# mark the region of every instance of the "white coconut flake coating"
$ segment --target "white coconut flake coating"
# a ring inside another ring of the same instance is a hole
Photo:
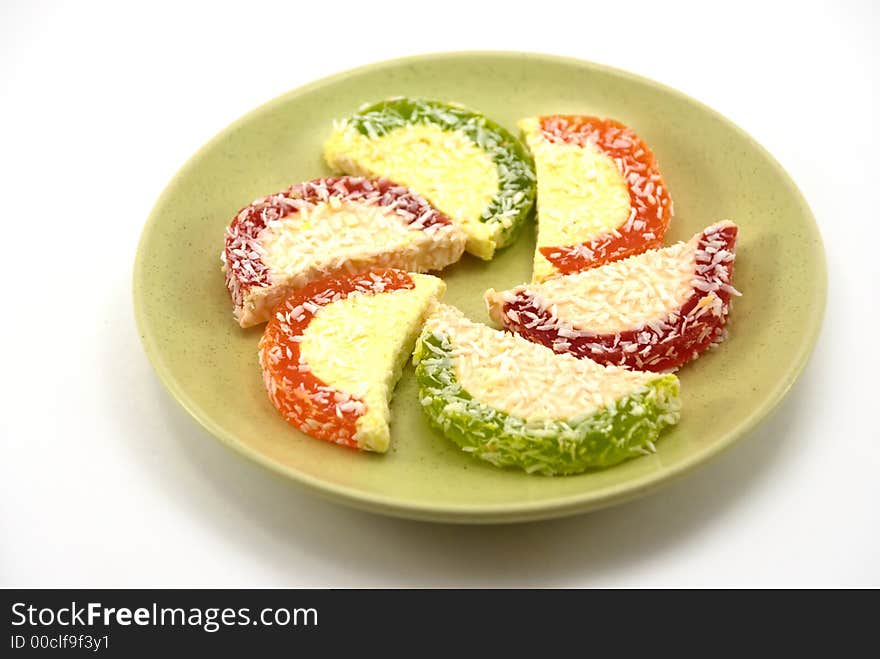
[[[630,371],[601,365],[565,354],[557,354],[545,347],[509,333],[501,332],[468,320],[456,308],[441,304],[438,311],[428,319],[425,329],[437,335],[450,337],[456,376],[461,387],[481,403],[527,421],[576,419],[592,413],[639,389],[656,378],[655,374]]]
[[[385,179],[373,180],[361,177],[337,177],[306,182],[274,195],[258,199],[240,211],[227,230],[226,246],[222,255],[227,285],[233,301],[233,315],[243,328],[267,321],[273,308],[290,293],[310,282],[332,274],[352,274],[374,268],[390,267],[415,272],[438,270],[458,260],[463,252],[467,237],[447,217],[409,189]]]
[[[567,320],[568,329],[587,329],[593,333],[616,333],[663,318],[683,305],[693,293],[693,282],[696,263],[697,240],[692,240],[659,250],[654,250],[582,272],[548,280],[540,284],[521,285],[503,294],[487,291],[487,300],[494,308],[493,317],[500,316],[499,303],[518,294],[528,294],[541,309],[549,310],[554,317]],[[541,321],[537,318],[524,320],[536,327]]]
[[[525,285],[500,293],[490,290],[485,295],[490,316],[508,329],[561,353],[633,369],[658,372],[675,370],[725,338],[731,298],[740,294],[731,284],[737,228],[732,222],[722,221],[709,227],[688,242],[644,253],[582,273],[566,276],[540,284]]]

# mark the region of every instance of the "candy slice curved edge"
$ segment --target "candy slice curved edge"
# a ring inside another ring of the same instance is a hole
[[[383,453],[390,447],[390,400],[425,319],[445,289],[445,283],[436,277],[390,269],[376,269],[357,275],[325,278],[310,284],[289,297],[277,307],[259,344],[259,359],[269,400],[286,421],[310,436],[354,448]]]
[[[652,453],[663,429],[678,422],[680,415],[679,380],[673,375],[660,375],[610,404],[574,419],[529,421],[495,408],[477,399],[461,385],[456,375],[452,352],[455,339],[442,332],[425,329],[419,339],[414,354],[420,401],[429,423],[468,454],[499,467],[515,467],[530,473],[550,476],[576,474],[591,469],[610,467],[628,459]]]
[[[275,306],[294,291],[313,281],[335,274],[351,274],[379,267],[418,272],[439,270],[457,261],[464,251],[466,236],[443,214],[422,197],[407,188],[387,179],[345,176],[320,178],[296,184],[278,193],[259,198],[239,211],[226,229],[224,247],[221,258],[227,288],[233,303],[233,317],[244,328],[267,322]]]
[[[738,228],[732,221],[721,221],[708,227],[687,242],[653,250],[589,270],[548,280],[542,283],[522,285],[501,293],[490,288],[484,295],[488,313],[494,322],[523,337],[558,352],[639,371],[663,372],[676,370],[726,339],[732,298],[741,294],[732,284]]]
[[[366,106],[350,117],[334,123],[334,128],[324,147],[324,159],[333,170],[351,174],[390,177],[419,192],[450,217],[468,234],[466,251],[484,260],[492,259],[496,251],[512,243],[529,217],[536,195],[534,167],[531,155],[515,136],[501,125],[482,114],[458,104],[418,98],[395,97]]]
[[[672,200],[652,150],[631,128],[614,119],[582,115],[559,115],[526,118],[517,123],[535,161],[538,180],[538,231],[533,270],[533,281],[540,282],[553,277],[580,271],[632,255],[660,245],[674,213]]]

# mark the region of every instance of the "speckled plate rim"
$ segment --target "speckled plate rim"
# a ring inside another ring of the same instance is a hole
[[[827,266],[821,235],[811,210],[793,180],[775,158],[744,130],[706,105],[677,90],[647,78],[605,65],[568,57],[516,51],[453,51],[418,55],[376,62],[328,76],[285,93],[255,108],[230,124],[205,144],[179,169],[154,204],[139,240],[133,271],[133,296],[136,325],[149,360],[163,385],[186,411],[211,434],[243,455],[327,499],[371,512],[418,520],[472,524],[521,522],[568,516],[618,504],[647,494],[694,469],[722,452],[751,431],[778,407],[806,366],[820,332],[827,299]],[[650,86],[693,104],[722,122],[755,147],[780,174],[791,195],[799,201],[805,220],[805,227],[818,241],[816,271],[822,286],[814,292],[817,302],[811,316],[802,319],[803,329],[796,363],[778,382],[770,395],[723,438],[671,467],[603,489],[531,503],[486,505],[439,505],[407,503],[396,498],[372,494],[312,477],[268,459],[216,424],[173,376],[156,344],[143,310],[144,247],[157,225],[157,211],[179,183],[182,174],[194,167],[202,154],[256,115],[327,85],[334,84],[373,69],[447,58],[525,57],[533,59],[585,67]]]

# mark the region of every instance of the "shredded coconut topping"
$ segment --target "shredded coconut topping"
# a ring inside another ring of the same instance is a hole
[[[645,253],[586,272],[562,277],[540,284],[524,285],[502,293],[488,290],[486,298],[492,317],[507,328],[532,341],[540,343],[557,352],[639,370],[662,371],[674,370],[724,339],[731,297],[740,293],[731,285],[737,226],[725,220],[711,226],[688,242]]]
[[[543,346],[528,341],[514,334],[504,333],[466,319],[457,309],[442,304],[440,310],[427,321],[425,331],[449,337],[457,381],[472,396],[480,402],[526,421],[578,419],[608,405],[642,387],[657,377],[653,374],[633,372],[611,366],[603,366],[588,360],[580,360],[568,354],[557,354]]]
[[[273,307],[290,291],[318,278],[341,271],[355,272],[373,267],[395,267],[418,272],[441,268],[459,259],[464,249],[465,236],[446,216],[409,189],[385,179],[370,179],[362,177],[332,177],[297,184],[282,192],[258,199],[239,211],[226,231],[225,248],[222,255],[227,285],[233,300],[235,317],[245,326],[265,321]],[[383,236],[391,242],[382,243]]]

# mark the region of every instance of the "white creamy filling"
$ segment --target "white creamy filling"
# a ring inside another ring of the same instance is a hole
[[[420,230],[409,228],[397,214],[385,207],[344,201],[331,197],[328,202],[304,206],[302,210],[270,223],[257,237],[263,251],[262,260],[269,268],[273,283],[280,282],[287,277],[293,277],[311,268],[328,266],[345,259],[361,255],[366,251],[377,251],[371,246],[377,246],[384,250],[401,249],[423,235]]]
[[[475,399],[494,408],[529,421],[552,420],[574,420],[592,413],[649,383],[658,375],[602,366],[590,360],[578,359],[568,354],[557,354],[545,347],[509,333],[501,332],[468,320],[452,307],[442,305],[441,310],[427,321],[427,329],[450,338],[456,376],[462,387]]]
[[[682,306],[694,292],[692,284],[696,266],[696,240],[653,250],[596,268],[516,289],[531,293],[539,304],[573,327],[603,334],[619,333],[665,317]]]

